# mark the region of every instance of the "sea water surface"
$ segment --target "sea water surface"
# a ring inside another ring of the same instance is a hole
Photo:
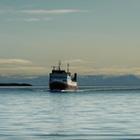
[[[140,87],[104,87],[84,86],[79,88],[79,90],[74,92],[62,92],[52,93],[45,87],[20,87],[22,88],[12,87],[13,88],[6,87],[0,88],[0,139],[5,140],[70,140],[76,140],[109,139],[117,139],[121,140],[136,139],[140,139]]]

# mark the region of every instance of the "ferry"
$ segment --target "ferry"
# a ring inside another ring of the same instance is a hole
[[[67,64],[67,71],[62,69],[61,68],[61,62],[59,62],[57,67],[55,66],[54,65],[52,71],[49,75],[49,87],[50,91],[59,91],[76,90],[78,88],[77,83],[77,73],[73,73],[75,74],[73,76],[69,71],[69,64]]]

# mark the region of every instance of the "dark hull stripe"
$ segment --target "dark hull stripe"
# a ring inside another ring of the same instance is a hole
[[[77,88],[77,86],[72,86],[64,83],[56,82],[52,82],[54,83],[50,83],[49,86],[50,90],[76,90]]]

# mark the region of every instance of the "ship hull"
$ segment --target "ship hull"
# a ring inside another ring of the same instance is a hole
[[[49,87],[51,91],[56,91],[69,90],[76,90],[77,88],[77,86],[75,85],[71,85],[66,83],[60,82],[53,82],[49,84]]]

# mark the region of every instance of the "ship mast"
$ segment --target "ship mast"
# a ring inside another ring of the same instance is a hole
[[[61,68],[61,61],[59,61],[58,65],[58,69],[60,72]]]
[[[67,63],[67,73],[69,73],[69,63]]]

